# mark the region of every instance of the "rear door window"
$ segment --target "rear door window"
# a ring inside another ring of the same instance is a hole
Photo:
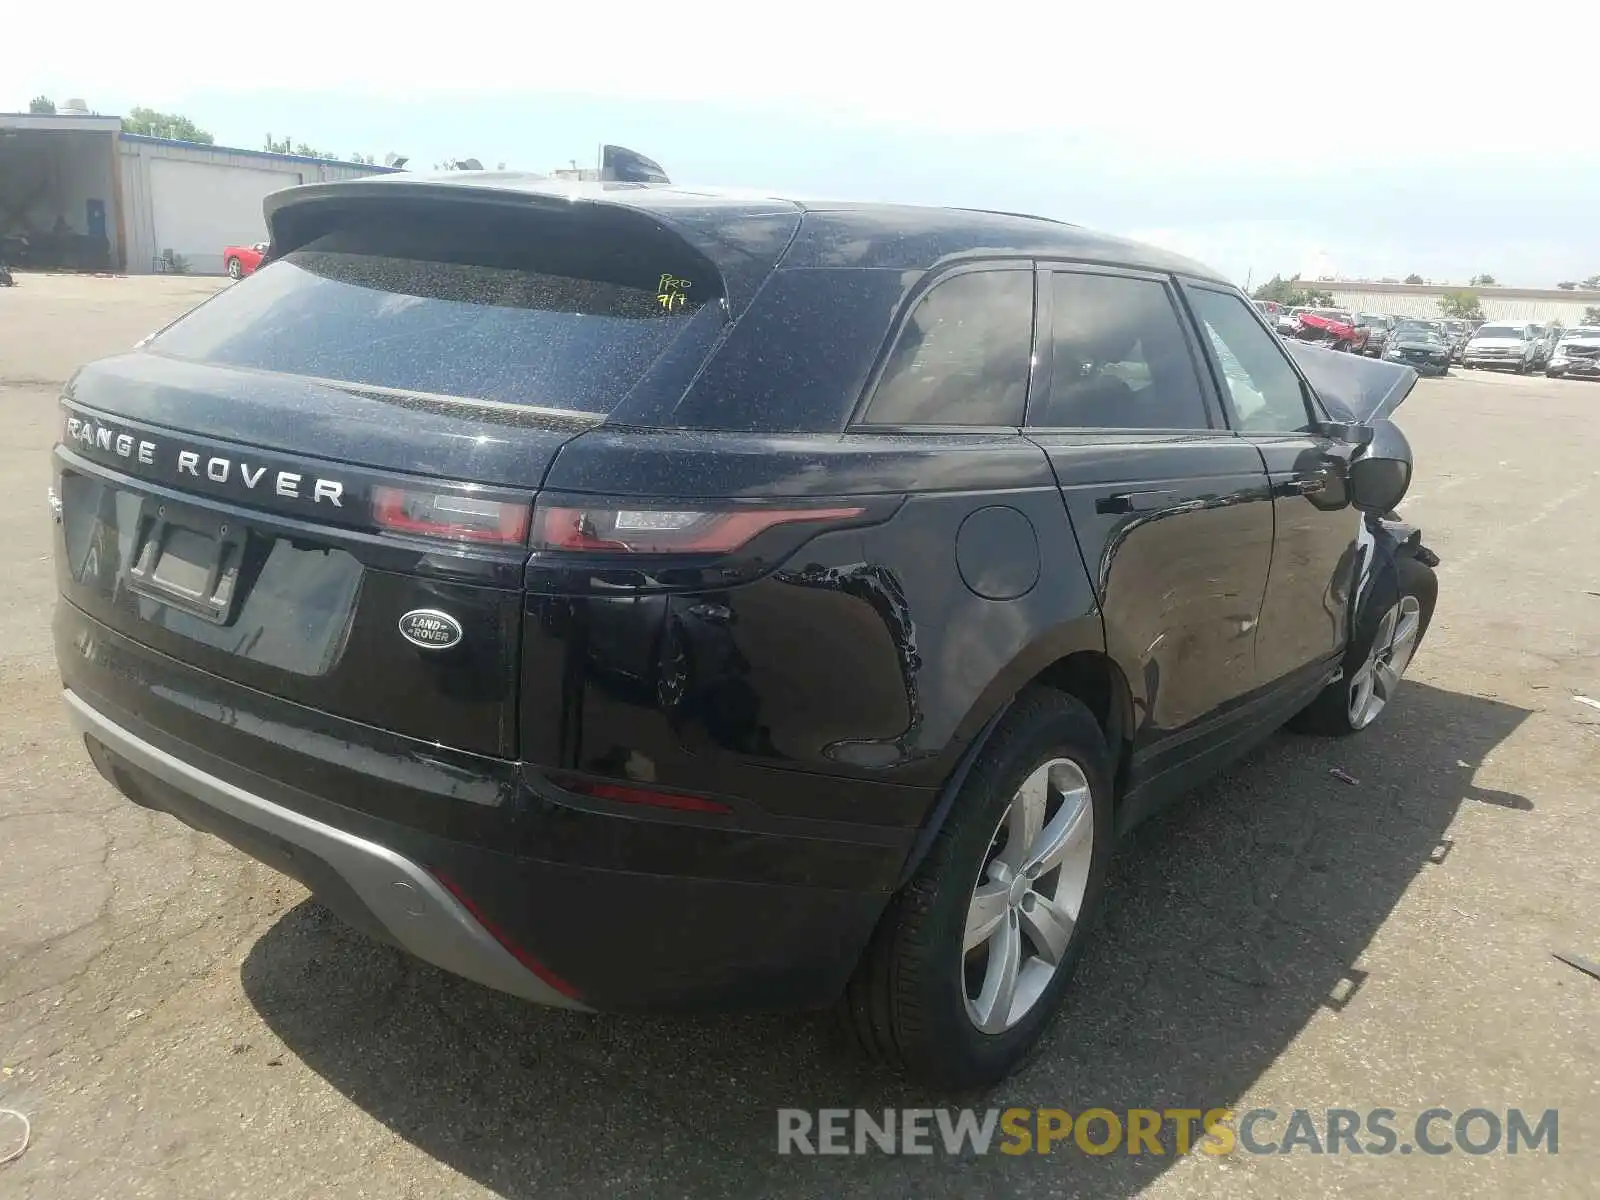
[[[866,412],[867,425],[1021,426],[1031,367],[1034,288],[1031,269],[994,269],[963,272],[939,282],[920,299],[903,328]]]
[[[1039,428],[1202,429],[1211,424],[1193,356],[1168,287],[1159,280],[1127,276],[1058,270],[1050,274],[1050,382],[1047,394],[1035,402],[1029,414],[1029,425]]]
[[[378,215],[331,230],[232,286],[154,339],[151,350],[209,363],[314,377],[335,382],[590,413],[608,413],[680,334],[720,296],[717,275],[686,249],[620,254],[625,239],[593,222],[577,227],[497,217]]]

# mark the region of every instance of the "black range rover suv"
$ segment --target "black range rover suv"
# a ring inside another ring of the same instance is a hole
[[[269,198],[270,262],[129,352],[85,367],[67,386],[53,468],[60,593],[54,638],[70,712],[98,768],[134,802],[171,813],[296,877],[353,925],[450,971],[535,1001],[597,1010],[837,1007],[868,1050],[927,1077],[957,1084],[997,1079],[1021,1059],[1060,1000],[1093,913],[1114,834],[1293,717],[1324,732],[1350,733],[1380,714],[1433,612],[1432,555],[1387,513],[1410,482],[1410,452],[1385,415],[1416,380],[1407,368],[1282,344],[1238,290],[1194,262],[1048,220],[992,213],[738,198],[665,186],[568,186],[498,174],[437,181],[404,176],[300,188]]]

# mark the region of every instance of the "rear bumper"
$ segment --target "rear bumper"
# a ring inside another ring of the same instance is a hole
[[[539,1003],[615,1011],[767,1011],[823,1007],[840,995],[892,891],[915,831],[813,822],[752,826],[747,820],[578,801],[525,765],[457,753],[316,712],[212,676],[129,640],[64,601],[57,604],[54,642],[72,718],[100,771],[135,803],[171,814],[297,879],[348,923],[448,971]]]
[[[584,1007],[516,960],[437,879],[413,861],[381,845],[303,815],[195,767],[119,725],[69,689],[64,694],[72,723],[85,738],[97,765],[108,778],[135,801],[171,814],[302,880],[353,925],[450,972],[539,1003],[568,1007]]]

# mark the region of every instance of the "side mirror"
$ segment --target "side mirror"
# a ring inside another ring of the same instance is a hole
[[[1386,513],[1396,509],[1408,490],[1413,470],[1412,451],[1408,441],[1398,427],[1388,420],[1378,420],[1371,425],[1372,438],[1358,454],[1349,468],[1348,489],[1351,505],[1364,512]]]
[[[1357,447],[1365,447],[1372,442],[1374,435],[1373,425],[1353,422],[1323,421],[1316,424],[1313,429],[1317,434],[1338,440]]]

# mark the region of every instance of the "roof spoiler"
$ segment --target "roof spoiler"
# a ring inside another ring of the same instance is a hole
[[[586,212],[638,237],[641,251],[670,239],[693,252],[720,276],[729,315],[740,316],[783,254],[801,219],[799,210],[789,203],[730,222],[707,218],[691,203],[652,205],[648,201],[662,192],[630,182],[617,187],[597,182],[570,187],[553,180],[522,187],[495,174],[468,171],[421,178],[402,173],[301,185],[267,195],[262,205],[271,240],[268,258],[277,259],[312,241],[354,210],[391,206],[475,205],[561,220],[581,220]]]

